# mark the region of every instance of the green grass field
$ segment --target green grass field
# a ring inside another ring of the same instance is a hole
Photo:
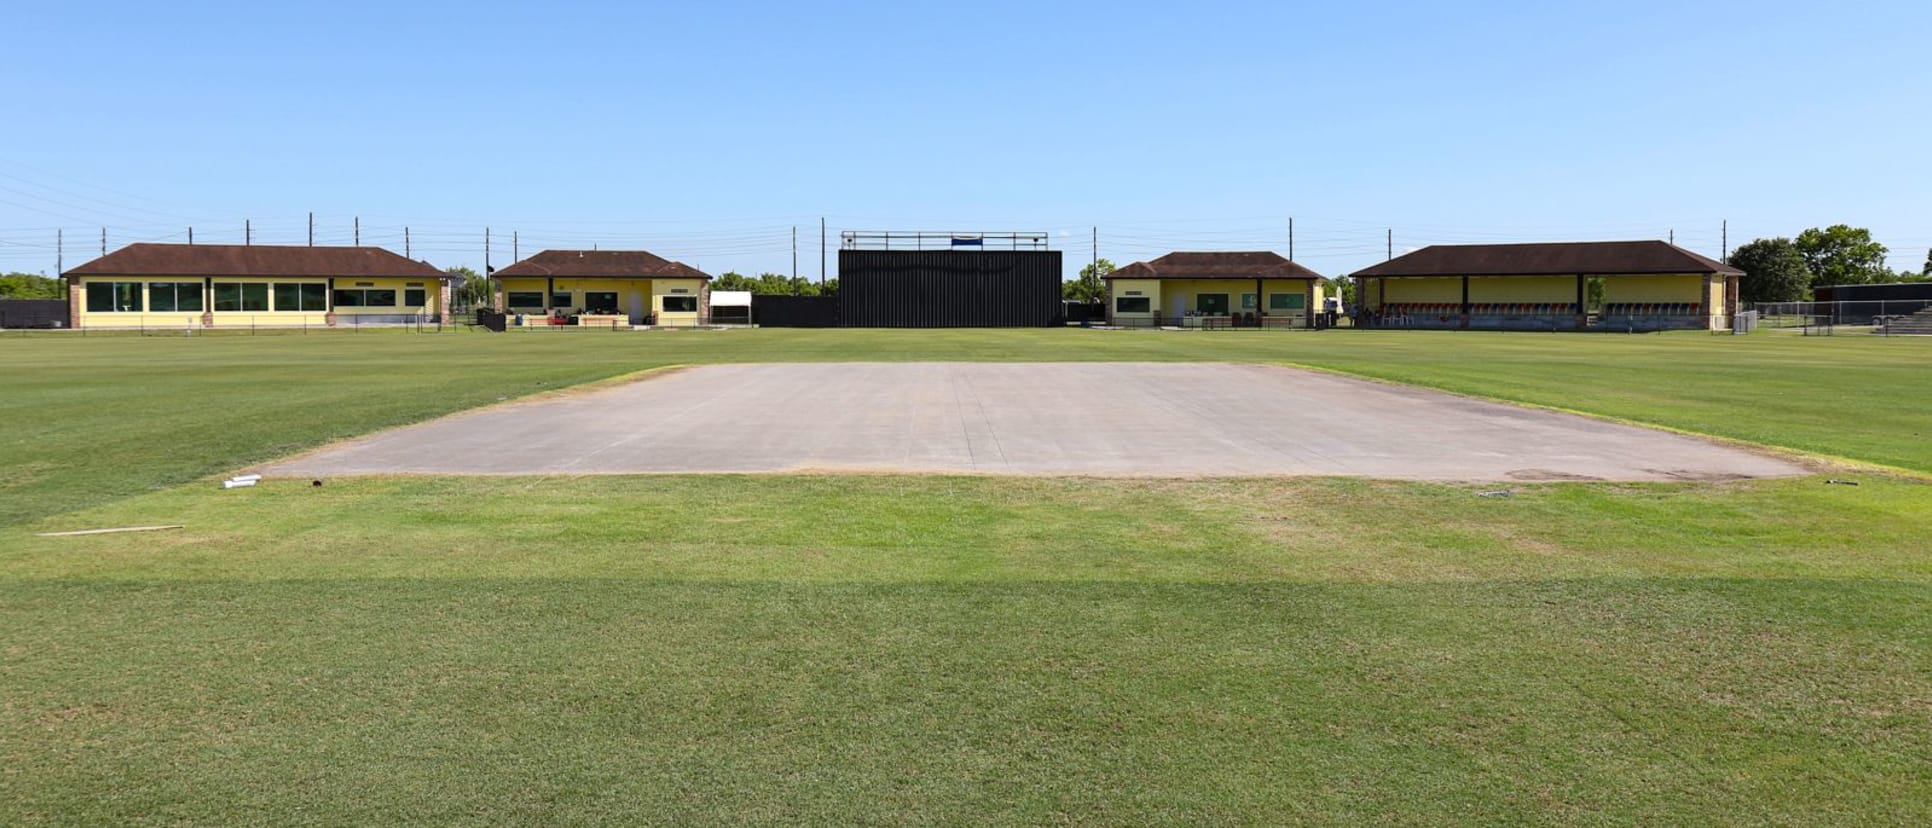
[[[11,426],[0,465],[0,824],[43,824],[1236,823],[1331,822],[1925,824],[1932,814],[1932,493],[1924,342],[1853,338],[1378,333],[1276,334],[756,331],[719,334],[0,339],[0,412]],[[207,476],[334,439],[473,406],[668,364],[779,360],[1223,360],[1295,363],[1612,416],[1910,470],[1744,483],[1520,485],[1514,498],[1481,498],[1469,487],[1333,479],[1170,481],[921,477],[667,477],[342,480],[219,491]],[[35,538],[33,531],[162,522],[186,524],[180,532],[76,538]]]

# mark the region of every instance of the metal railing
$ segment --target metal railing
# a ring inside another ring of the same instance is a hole
[[[1042,232],[882,231],[841,231],[841,250],[906,251],[980,250],[1049,250],[1050,234]]]

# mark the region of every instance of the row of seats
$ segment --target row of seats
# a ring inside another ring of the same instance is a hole
[[[1698,303],[1610,303],[1605,306],[1603,316],[1696,316],[1702,314],[1702,306]]]
[[[1470,305],[1471,315],[1495,315],[1518,316],[1543,315],[1575,315],[1575,303],[1475,303]],[[1392,303],[1384,306],[1383,313],[1389,316],[1414,315],[1419,316],[1442,315],[1456,315],[1462,313],[1462,306],[1458,303]]]

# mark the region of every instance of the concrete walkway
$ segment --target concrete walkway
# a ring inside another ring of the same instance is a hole
[[[1621,480],[1723,479],[1800,474],[1804,468],[1767,455],[1655,430],[1280,367],[1203,363],[799,363],[704,366],[606,389],[478,410],[357,440],[267,466],[269,475],[315,477],[370,474],[561,474],[766,472],[880,472],[1174,476],[1340,475],[1423,480]]]

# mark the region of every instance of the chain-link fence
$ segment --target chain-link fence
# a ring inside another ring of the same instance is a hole
[[[1760,325],[1770,328],[1797,328],[1827,332],[1838,327],[1866,327],[1885,328],[1894,322],[1932,308],[1932,299],[1882,300],[1860,301],[1758,303],[1750,306],[1760,313]]]

